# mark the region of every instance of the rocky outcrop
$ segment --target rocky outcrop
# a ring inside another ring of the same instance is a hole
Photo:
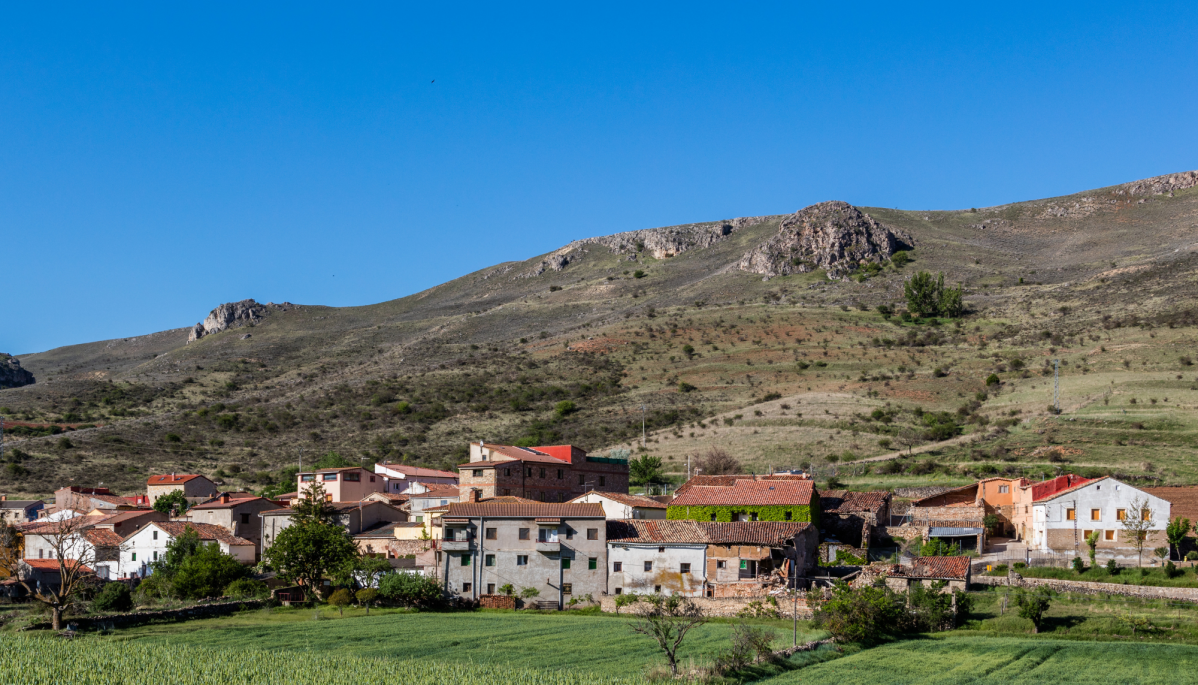
[[[18,359],[6,353],[0,353],[0,388],[13,388],[28,385],[35,383],[35,379],[32,373],[22,368]]]
[[[188,341],[193,342],[205,336],[220,332],[228,329],[257,323],[272,311],[286,311],[295,307],[291,304],[286,302],[279,304],[272,303],[260,304],[251,298],[239,302],[222,304],[212,311],[204,321],[195,325],[190,331]]]
[[[783,219],[776,234],[744,255],[737,266],[742,270],[770,277],[811,271],[818,268],[826,269],[830,278],[839,278],[862,263],[888,258],[897,251],[914,245],[913,239],[904,231],[882,225],[853,206],[841,201],[831,201],[812,205]]]
[[[1152,195],[1171,195],[1175,191],[1187,189],[1198,185],[1198,171],[1183,172],[1150,178],[1125,184],[1115,194],[1139,195],[1143,196]]]

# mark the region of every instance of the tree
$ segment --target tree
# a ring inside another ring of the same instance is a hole
[[[366,608],[366,614],[368,617],[370,606],[376,601],[379,594],[378,591],[373,588],[364,588],[355,593],[355,597],[358,602]]]
[[[24,546],[24,536],[18,528],[4,521],[0,521],[0,577],[7,578],[18,577],[19,563],[23,556]]]
[[[350,564],[351,574],[354,580],[359,583],[365,588],[377,588],[380,580],[385,575],[393,572],[393,568],[388,560],[382,557],[374,557],[360,556],[353,559]]]
[[[930,272],[920,271],[904,282],[904,293],[908,310],[919,316],[935,316],[939,310],[939,304],[944,287],[943,274],[937,280]]]
[[[37,582],[32,587],[28,579],[21,581],[21,585],[35,599],[50,608],[52,629],[56,631],[61,629],[61,619],[63,611],[74,602],[94,573],[92,567],[95,561],[95,547],[84,540],[83,534],[90,526],[88,517],[78,516],[67,519],[40,524],[26,531],[27,535],[36,534],[43,539],[52,559],[57,561],[58,584]]]
[[[717,447],[713,447],[697,459],[696,464],[703,475],[731,475],[740,473],[742,468],[740,462],[727,452]]]
[[[427,607],[436,605],[442,600],[443,594],[439,583],[433,578],[421,575],[408,573],[392,573],[383,576],[379,582],[379,593],[389,601],[405,606]]]
[[[942,293],[938,307],[940,316],[951,318],[960,318],[964,313],[965,307],[963,299],[963,284],[959,284],[956,288],[947,288]]]
[[[172,580],[175,592],[181,597],[195,599],[222,596],[226,587],[235,581],[252,575],[250,569],[224,552],[216,544],[203,544],[182,562]]]
[[[127,612],[133,608],[131,593],[127,585],[119,582],[110,582],[105,585],[92,601],[92,610],[97,613],[110,612]]]
[[[162,580],[171,581],[187,559],[197,551],[201,545],[198,532],[193,527],[186,527],[184,532],[169,542],[161,559],[153,563],[153,575]]]
[[[175,490],[167,494],[159,497],[154,501],[153,508],[156,511],[167,514],[171,516],[178,516],[187,511],[190,505],[185,496],[183,490]]]
[[[663,463],[660,457],[646,455],[629,461],[629,470],[630,482],[635,485],[645,485],[660,482],[663,478],[662,469]]]
[[[347,588],[341,588],[334,592],[329,598],[328,602],[339,609],[339,614],[343,617],[344,607],[352,603],[353,597]]]
[[[1090,565],[1092,568],[1096,566],[1096,548],[1100,538],[1101,532],[1096,530],[1086,536],[1085,541],[1089,549],[1089,555]]]
[[[665,654],[669,668],[674,676],[678,675],[676,653],[683,641],[690,630],[708,621],[700,607],[690,599],[679,595],[646,595],[641,598],[642,610],[639,614],[639,620],[630,626],[633,632],[654,638]]]
[[[923,442],[922,434],[914,429],[908,428],[904,428],[898,434],[896,438],[900,445],[907,448],[909,455],[913,453],[913,447]]]
[[[249,577],[236,580],[229,584],[224,591],[224,595],[230,597],[240,599],[262,597],[268,596],[270,593],[268,586],[262,582]]]
[[[343,569],[358,555],[357,546],[346,530],[336,523],[336,513],[325,500],[323,488],[318,481],[304,491],[304,497],[296,504],[291,525],[278,534],[274,542],[265,554],[268,563],[278,571],[282,579],[301,584],[308,598],[315,598],[326,574]]]
[[[856,588],[837,580],[832,589],[832,597],[826,600],[811,596],[819,591],[809,592],[809,606],[814,598],[818,607],[814,617],[818,625],[829,631],[838,642],[872,643],[897,627],[903,614],[903,604],[898,596],[886,587],[869,586]]]
[[[1189,519],[1181,517],[1177,517],[1168,523],[1166,527],[1166,536],[1170,545],[1171,551],[1175,551],[1180,561],[1180,549],[1185,537],[1190,531],[1192,527]]]
[[[1033,633],[1038,633],[1045,613],[1050,608],[1053,591],[1047,587],[1041,586],[1030,592],[1018,587],[1015,593],[1015,603],[1018,608],[1020,617],[1031,620],[1033,624]]]
[[[330,451],[317,460],[313,467],[316,469],[325,469],[346,467],[353,466],[358,466],[361,464],[356,464],[338,454],[336,451]]]
[[[1151,529],[1153,512],[1148,506],[1147,499],[1137,498],[1130,503],[1128,512],[1122,522],[1123,530],[1127,538],[1137,550],[1138,564],[1142,566],[1142,552],[1147,540],[1148,533]]]
[[[639,601],[640,596],[635,594],[617,594],[614,599],[614,603],[616,607],[617,616],[620,612],[621,608],[631,605]]]

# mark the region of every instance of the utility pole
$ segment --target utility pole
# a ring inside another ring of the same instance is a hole
[[[3,461],[3,440],[4,420],[4,416],[0,414],[0,461]]]
[[[1059,359],[1054,359],[1054,410],[1058,416],[1061,412],[1059,398]]]
[[[645,425],[645,414],[646,408],[643,403],[641,407],[642,411],[642,447],[647,447],[647,443]]]

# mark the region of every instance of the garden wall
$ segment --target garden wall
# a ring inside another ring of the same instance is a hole
[[[178,609],[105,615],[101,616],[64,618],[62,622],[64,626],[73,626],[80,630],[97,629],[108,629],[128,627],[160,621],[178,621],[227,615],[246,609],[257,609],[267,604],[267,600],[242,600],[191,606]],[[52,623],[47,621],[29,625],[25,630],[46,630],[52,628]]]
[[[1010,580],[1007,576],[999,577],[976,575],[971,580],[974,585],[1031,587],[1046,586],[1058,592],[1070,592],[1086,594],[1107,594],[1155,599],[1165,599],[1198,602],[1198,588],[1184,588],[1147,586],[1037,578],[1025,578]]]
[[[792,610],[793,604],[792,599],[785,597],[777,597],[777,607],[768,603],[764,597],[750,598],[717,598],[695,597],[690,600],[703,610],[704,615],[718,617],[735,617],[752,602],[759,602],[762,609],[771,611],[776,609],[778,616],[784,618],[793,618]],[[808,620],[812,618],[813,612],[807,605],[804,597],[800,595],[797,602],[798,619]],[[605,595],[600,598],[601,610],[608,613],[616,613],[615,596]],[[632,615],[637,613],[638,602],[621,608],[618,613]]]

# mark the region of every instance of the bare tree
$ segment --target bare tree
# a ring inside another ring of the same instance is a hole
[[[23,544],[23,535],[17,527],[5,522],[0,522],[0,571],[6,578],[14,578],[18,576]]]
[[[712,447],[703,455],[698,458],[696,464],[704,475],[731,475],[741,473],[742,468],[740,462],[726,451],[717,447]]]
[[[647,595],[640,598],[642,608],[639,614],[640,620],[630,626],[633,631],[654,638],[665,654],[672,674],[677,676],[677,651],[688,633],[693,628],[707,622],[701,608],[688,598],[677,595]]]
[[[1148,534],[1152,527],[1152,517],[1154,512],[1148,507],[1147,499],[1136,498],[1129,504],[1129,510],[1122,521],[1122,527],[1127,538],[1137,550],[1138,564],[1142,567],[1142,552],[1147,540]]]
[[[896,437],[899,444],[907,448],[909,456],[912,453],[913,447],[923,443],[922,435],[916,430],[904,428],[900,431]]]
[[[61,630],[61,617],[64,610],[74,602],[88,578],[94,575],[92,568],[95,562],[95,547],[84,539],[84,532],[92,526],[92,520],[84,515],[42,524],[26,531],[26,545],[34,535],[44,540],[43,549],[48,548],[51,558],[57,562],[58,574],[58,583],[38,582],[32,588],[28,578],[22,580],[21,584],[31,596],[49,606],[52,613],[52,629]]]

